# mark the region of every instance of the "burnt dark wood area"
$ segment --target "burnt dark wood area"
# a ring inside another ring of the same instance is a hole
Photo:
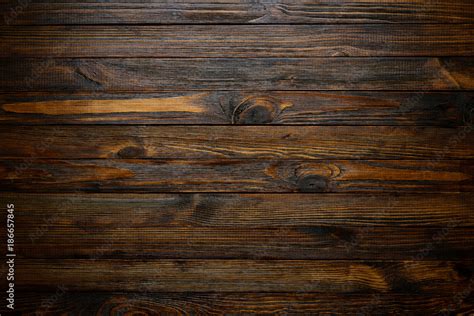
[[[239,314],[316,315],[470,315],[474,313],[474,9],[473,0],[328,0],[72,1],[0,0],[0,200],[3,207],[15,203],[16,315],[216,315]],[[4,287],[8,266],[3,263],[0,272]],[[9,313],[2,295],[1,313]],[[2,246],[7,232],[2,228]]]

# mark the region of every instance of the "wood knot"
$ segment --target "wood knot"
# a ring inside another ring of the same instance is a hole
[[[274,122],[283,110],[293,105],[287,102],[280,102],[280,101],[270,97],[258,97],[252,96],[245,99],[235,107],[232,116],[232,124],[265,124]]]
[[[141,147],[134,146],[130,146],[128,147],[122,148],[117,154],[118,157],[123,158],[140,158],[145,156],[145,150]]]
[[[302,177],[298,179],[297,184],[299,191],[304,192],[324,192],[326,191],[328,186],[328,182],[327,178],[324,177],[319,175],[308,175]]]

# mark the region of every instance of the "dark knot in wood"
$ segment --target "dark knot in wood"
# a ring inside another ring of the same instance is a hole
[[[129,146],[129,147],[122,148],[117,154],[118,157],[123,158],[142,158],[145,156],[145,152],[144,148],[140,147],[133,146]]]
[[[280,113],[286,108],[292,106],[292,104],[287,102],[282,102],[274,98],[268,97],[251,96],[245,99],[235,107],[232,116],[232,124],[267,124],[275,121]]]
[[[324,192],[326,191],[328,186],[328,182],[327,178],[319,175],[308,175],[298,179],[297,184],[297,186],[300,192]]]

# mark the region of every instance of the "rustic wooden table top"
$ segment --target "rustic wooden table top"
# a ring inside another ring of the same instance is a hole
[[[14,203],[14,251],[2,246],[4,258],[14,253],[15,313],[31,315],[183,315],[259,314],[422,315],[474,314],[474,2],[470,0],[252,0],[144,1],[0,0],[1,23],[0,30],[0,199],[5,215]],[[12,268],[4,261],[1,272],[4,295],[9,283],[5,281]],[[10,313],[5,296],[0,311]],[[11,238],[2,227],[2,243]]]

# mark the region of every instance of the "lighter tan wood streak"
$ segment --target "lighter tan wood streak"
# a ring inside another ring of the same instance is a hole
[[[200,93],[189,96],[185,96],[161,98],[137,99],[120,99],[98,100],[75,100],[28,102],[11,103],[3,105],[3,110],[9,112],[31,114],[60,115],[91,114],[119,113],[170,112],[178,112],[201,113],[205,111],[202,105],[198,105],[203,103],[202,101],[209,93]]]
[[[418,180],[425,181],[457,181],[470,180],[470,176],[462,172],[462,170],[456,171],[446,171],[438,170],[437,166],[440,162],[434,162],[431,164],[426,166],[426,170],[418,170],[416,173],[405,170],[396,166],[390,167],[385,166],[384,168],[376,166],[366,166],[362,169],[345,170],[343,174],[336,174],[336,177],[342,175],[344,180],[359,179],[364,178],[383,181],[390,181],[396,179],[400,181],[414,181]],[[401,163],[400,166],[403,167],[409,166],[409,163],[405,164]],[[335,178],[332,174],[330,178]],[[323,176],[328,176],[327,174],[323,174]],[[325,168],[324,164],[321,168]],[[309,173],[314,174],[314,172],[310,172]]]

